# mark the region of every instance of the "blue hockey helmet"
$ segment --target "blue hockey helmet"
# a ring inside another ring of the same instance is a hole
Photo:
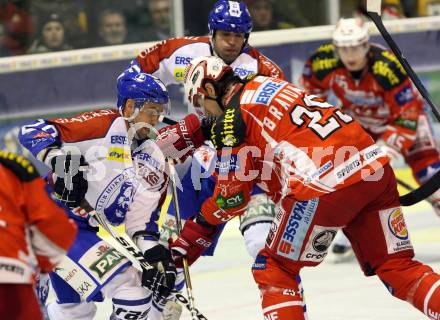
[[[123,72],[117,79],[117,90],[118,98],[117,105],[120,110],[123,108],[127,99],[131,99],[135,100],[135,108],[141,108],[147,102],[164,105],[164,112],[169,113],[169,97],[167,89],[160,79],[154,76],[144,73],[135,71],[131,66]]]
[[[209,15],[208,26],[211,35],[213,35],[216,30],[220,30],[228,32],[243,33],[247,35],[251,32],[252,28],[252,19],[248,10],[245,4],[246,3],[234,1],[218,0],[215,4]]]

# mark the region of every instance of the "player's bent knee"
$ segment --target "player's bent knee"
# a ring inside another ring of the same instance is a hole
[[[248,252],[253,259],[255,259],[259,252],[264,248],[265,244],[266,237],[270,229],[271,223],[258,223],[248,227],[244,232],[243,235],[245,241],[245,245]]]
[[[401,258],[399,259],[390,259],[377,268],[376,273],[392,294],[398,298],[409,302],[426,315],[432,319],[440,319],[440,275],[434,273],[430,267],[419,262],[408,258]]]
[[[105,296],[112,299],[113,305],[113,310],[112,319],[131,319],[136,320],[147,319],[151,306],[152,293],[141,285],[141,280],[139,272],[133,267],[129,267],[122,272],[116,275],[102,290]]]

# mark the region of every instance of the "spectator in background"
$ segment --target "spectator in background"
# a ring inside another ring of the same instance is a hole
[[[51,52],[55,51],[70,50],[74,48],[70,45],[65,42],[65,29],[62,20],[58,14],[52,13],[47,19],[42,22],[38,36],[38,37],[32,44],[27,53],[35,54],[33,53],[40,53]]]
[[[127,33],[126,21],[124,15],[120,11],[109,9],[103,11],[100,15],[98,19],[98,38],[99,36],[98,44],[99,46],[118,45],[126,43],[127,37]]]
[[[87,46],[88,36],[87,37],[88,25],[87,17],[89,13],[86,10],[86,4],[87,0],[77,0],[73,1],[69,0],[30,0],[29,11],[36,25],[40,25],[43,19],[55,12],[63,17],[63,24],[66,36],[66,41],[75,48],[82,48]]]
[[[440,15],[440,0],[418,0],[418,12],[420,16],[427,16]]]
[[[253,31],[273,30],[276,29],[291,28],[295,25],[285,22],[280,22],[275,19],[273,9],[273,4],[271,0],[244,0],[247,6],[253,21]]]
[[[4,23],[5,31],[4,45],[8,48],[12,55],[17,55],[24,54],[30,43],[35,31],[34,23],[33,22],[28,11],[28,1],[17,0],[13,1],[0,2],[0,23]]]
[[[4,45],[6,34],[5,26],[0,21],[0,57],[3,57],[8,56],[11,54],[9,49]]]
[[[382,12],[381,17],[385,20],[390,20],[406,18],[406,11],[402,3],[402,1],[398,0],[384,0],[381,4],[382,8]],[[367,1],[363,0],[358,2],[357,6],[354,11],[353,16],[355,17],[360,16],[366,19],[366,2]]]
[[[169,0],[150,0],[148,3],[149,15],[151,19],[151,27],[146,31],[145,36],[145,40],[149,41],[160,40],[165,40],[171,37],[171,26],[170,22],[171,18],[171,4]]]

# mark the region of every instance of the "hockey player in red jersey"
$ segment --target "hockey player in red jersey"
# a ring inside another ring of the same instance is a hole
[[[48,273],[59,263],[75,238],[77,229],[74,223],[67,216],[67,212],[50,198],[49,193],[45,190],[46,184],[40,177],[35,167],[24,157],[5,151],[0,151],[0,179],[2,183],[0,194],[0,319],[20,320],[43,319],[34,290],[36,272]]]
[[[400,206],[395,177],[384,152],[351,116],[287,82],[278,79],[260,76],[244,81],[235,76],[231,68],[215,57],[202,57],[191,62],[185,73],[185,96],[200,112],[218,117],[211,129],[211,139],[217,150],[214,194],[205,201],[195,219],[186,223],[180,237],[170,245],[177,264],[181,263],[181,257],[186,256],[191,264],[200,255],[211,240],[217,225],[243,213],[249,200],[249,194],[253,184],[258,183],[276,203],[275,217],[264,248],[257,257],[253,266],[253,276],[261,291],[264,318],[284,320],[306,320],[306,311],[301,286],[300,273],[301,267],[318,265],[324,258],[337,230],[344,227],[365,275],[377,275],[395,297],[407,301],[433,320],[440,311],[440,277],[428,266],[413,260],[414,253]]]
[[[423,102],[397,58],[389,51],[369,42],[368,26],[360,19],[340,19],[333,33],[333,44],[327,44],[321,45],[305,64],[302,80],[305,90],[324,98],[332,91],[338,99],[341,109],[357,119],[365,129],[387,153],[392,158],[398,158],[400,153],[411,168],[415,178],[421,185],[440,169],[440,158],[435,141],[429,118],[423,108]],[[343,258],[349,248],[349,242],[341,235],[337,239],[332,251],[339,255],[338,260]],[[430,197],[435,211],[440,217],[440,189]]]
[[[183,72],[187,64],[194,58],[202,56],[216,56],[232,67],[236,75],[243,79],[252,74],[257,74],[285,79],[285,75],[280,67],[247,42],[252,29],[252,19],[244,2],[235,1],[219,0],[214,5],[208,17],[209,36],[171,38],[141,52],[132,62],[133,68],[159,77],[166,85],[175,84],[183,85]],[[273,216],[264,209],[256,211],[262,214],[247,214],[242,216],[240,227],[248,250],[253,256],[259,250],[253,249],[261,247],[265,244],[259,237],[262,232],[267,233]],[[164,226],[175,225],[174,214],[168,214],[165,218]],[[212,256],[215,244],[205,253]],[[183,285],[183,276],[181,281],[175,285],[179,290]],[[177,235],[177,231],[169,230],[172,234]],[[182,172],[184,165],[177,169]],[[261,203],[271,203],[267,199]],[[180,318],[176,313],[173,319]],[[172,307],[171,303],[165,308]],[[164,235],[168,238],[169,232]],[[259,197],[264,199],[264,194]],[[183,219],[188,218],[183,215]]]

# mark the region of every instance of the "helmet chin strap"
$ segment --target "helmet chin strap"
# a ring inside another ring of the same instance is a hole
[[[206,98],[205,96],[205,100],[212,100],[217,102],[222,111],[226,110],[225,109],[225,107],[222,101],[222,98],[220,96],[216,96],[215,98],[207,96]]]

